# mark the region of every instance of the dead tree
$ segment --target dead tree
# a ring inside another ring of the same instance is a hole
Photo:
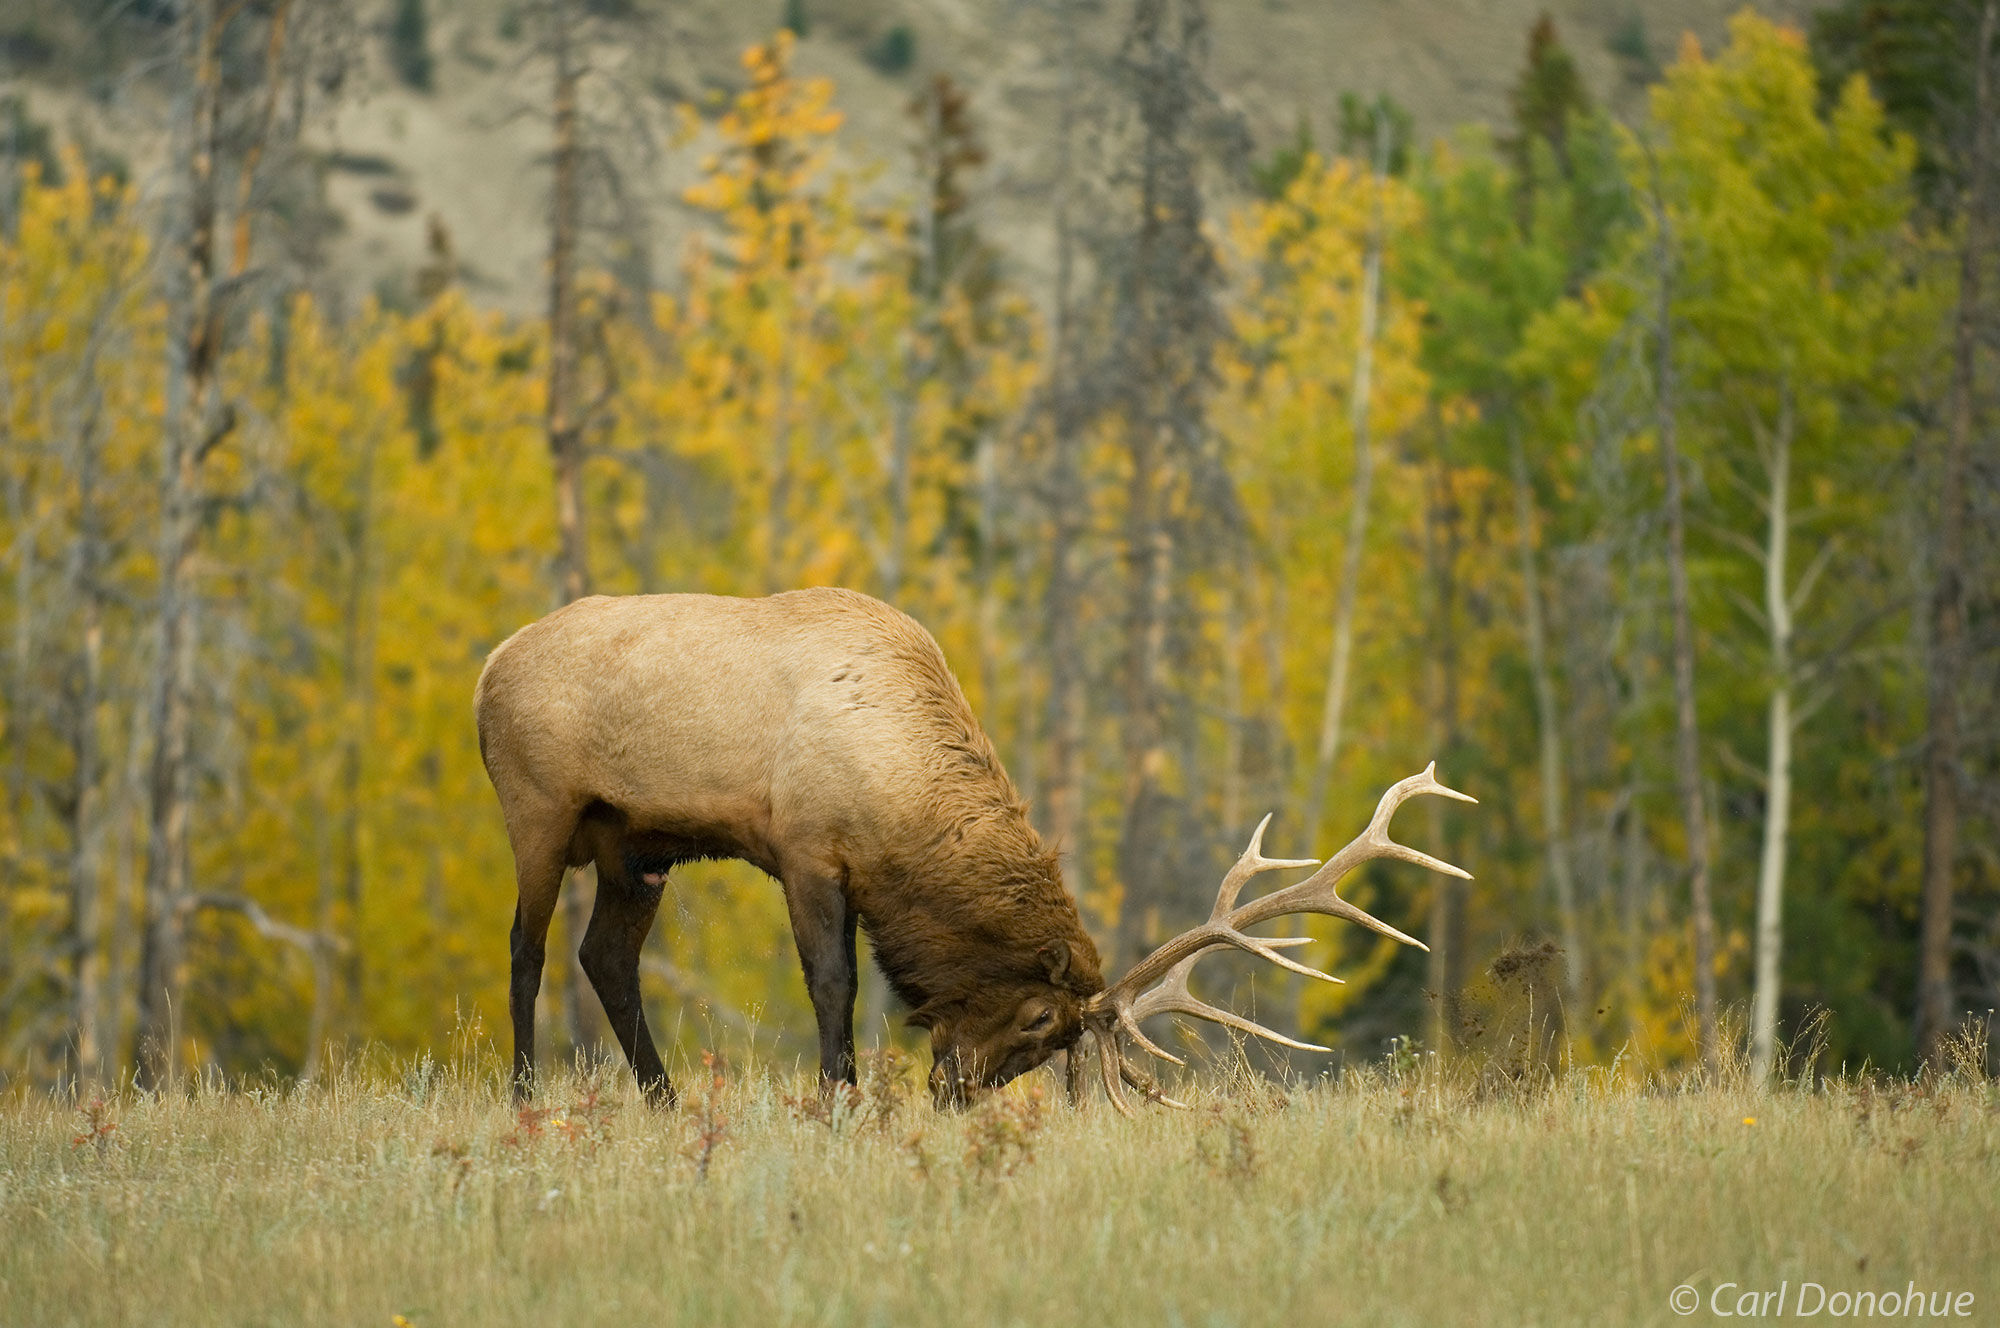
[[[70,912],[66,948],[69,956],[72,1069],[79,1081],[103,1072],[106,1049],[103,992],[102,906],[99,895],[103,768],[99,729],[104,690],[107,537],[101,436],[105,389],[98,375],[108,314],[122,291],[108,292],[86,342],[77,380],[81,397],[72,461],[78,513],[68,590],[79,620],[68,729],[72,763],[69,803],[70,837],[69,874]]]
[[[576,271],[581,202],[579,174],[582,149],[578,114],[579,57],[570,0],[550,0],[547,19],[548,51],[552,69],[552,167],[549,240],[548,351],[546,383],[546,431],[554,470],[559,548],[560,596],[565,603],[591,594],[582,489],[583,425],[577,393]],[[572,1047],[585,1047],[593,1041],[585,982],[581,967],[565,955],[558,961],[557,972]],[[584,934],[596,885],[578,873],[564,899],[564,926],[572,941]]]
[[[1046,829],[1073,881],[1082,884],[1087,855],[1081,851],[1087,776],[1087,676],[1083,648],[1083,545],[1088,509],[1082,461],[1086,420],[1075,358],[1081,347],[1075,294],[1078,241],[1076,211],[1079,188],[1076,141],[1080,104],[1080,60],[1073,34],[1075,0],[1058,0],[1054,39],[1059,55],[1054,216],[1056,261],[1045,398],[1050,440],[1043,503],[1048,515],[1048,565],[1043,598],[1048,678],[1047,720],[1050,748],[1046,786]]]
[[[1137,0],[1117,63],[1134,103],[1138,129],[1129,179],[1136,214],[1121,261],[1107,253],[1101,266],[1114,308],[1111,356],[1102,368],[1104,399],[1120,420],[1129,459],[1124,518],[1125,620],[1121,689],[1124,792],[1118,868],[1127,890],[1119,921],[1120,950],[1135,954],[1148,938],[1150,912],[1179,907],[1165,846],[1173,840],[1168,720],[1170,636],[1186,609],[1181,588],[1191,563],[1224,552],[1235,529],[1233,495],[1214,460],[1206,418],[1215,351],[1224,329],[1214,298],[1220,268],[1203,227],[1203,202],[1198,178],[1197,117],[1213,100],[1198,70],[1206,51],[1206,18],[1199,0]],[[1207,513],[1210,538],[1194,541],[1182,511]]]
[[[162,286],[167,312],[167,363],[159,489],[157,629],[148,710],[152,741],[146,785],[147,848],[133,1055],[142,1085],[159,1086],[173,1073],[186,917],[202,904],[190,878],[195,772],[200,762],[195,717],[195,680],[203,625],[202,598],[195,572],[209,495],[205,463],[236,429],[236,411],[222,389],[220,371],[230,326],[229,302],[253,283],[253,222],[265,210],[258,192],[277,133],[281,100],[303,112],[308,82],[329,94],[339,87],[336,33],[345,7],[331,2],[304,12],[316,39],[299,41],[300,12],[287,0],[256,11],[220,0],[191,0],[179,12],[174,35],[179,90],[171,119]],[[223,65],[231,31],[261,21],[263,41],[243,60],[246,76],[232,81]],[[309,48],[332,57],[316,79],[298,78],[297,51]],[[226,221],[230,235],[226,263],[221,236]],[[279,95],[288,86],[299,90],[290,100]]]
[[[1928,616],[1931,640],[1925,752],[1925,842],[1916,1001],[1918,1051],[1928,1065],[1938,1065],[1958,1010],[1951,975],[1956,877],[1959,869],[1963,744],[1960,717],[1967,656],[1966,549],[1978,355],[1985,298],[1983,283],[1995,235],[1995,130],[1994,45],[1999,4],[1986,0],[1975,39],[1971,127],[1963,157],[1957,299],[1952,328],[1952,359],[1944,445],[1934,470],[1936,545]]]
[[[628,191],[628,177],[608,145],[625,142],[650,157],[657,149],[654,127],[630,70],[645,69],[652,77],[649,85],[671,92],[674,86],[649,49],[664,30],[656,15],[631,6],[600,6],[581,0],[539,0],[531,56],[547,63],[547,111],[550,133],[544,427],[553,471],[557,530],[556,591],[562,603],[593,594],[585,472],[593,436],[600,432],[615,403],[617,384],[603,330],[610,313],[584,299],[582,282],[593,236],[605,228],[602,213],[608,205],[627,277],[644,287],[650,269],[643,215]],[[557,951],[554,980],[572,1048],[586,1048],[600,1041],[588,985],[572,954],[586,927],[596,887],[592,868],[579,870],[561,902],[567,945]],[[608,122],[599,114],[608,104],[619,112]]]
[[[154,666],[151,715],[154,744],[148,792],[148,845],[135,1055],[142,1085],[162,1086],[173,1074],[189,865],[193,775],[192,714],[199,611],[193,568],[200,527],[203,463],[234,425],[216,384],[222,324],[216,309],[216,227],[222,91],[219,50],[228,15],[216,0],[194,0],[180,15],[177,38],[183,83],[172,119],[170,157],[176,177],[164,279],[169,325],[165,417],[162,436],[157,657]]]

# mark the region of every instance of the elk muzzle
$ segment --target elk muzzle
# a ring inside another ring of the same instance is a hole
[[[966,1107],[979,1087],[974,1076],[970,1074],[958,1050],[954,1049],[937,1054],[929,1076],[929,1086],[935,1108],[940,1111],[957,1111]]]

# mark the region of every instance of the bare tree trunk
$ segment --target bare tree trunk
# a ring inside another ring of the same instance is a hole
[[[100,454],[98,433],[104,392],[96,377],[101,330],[93,328],[80,377],[89,396],[77,435],[76,468],[79,519],[72,593],[80,614],[80,642],[71,733],[72,761],[69,955],[71,959],[74,1071],[79,1084],[100,1076],[104,1069],[104,1043],[100,1006],[103,960],[99,849],[101,768],[99,734],[102,681],[104,587],[102,581],[104,539],[98,489]]]
[[[37,557],[36,520],[30,494],[35,486],[34,466],[27,447],[13,436],[11,426],[14,415],[12,374],[0,374],[0,455],[20,462],[5,466],[6,511],[17,552],[13,591],[14,613],[7,711],[0,715],[0,732],[8,740],[6,811],[14,827],[24,825],[28,810],[27,728],[32,706],[30,695],[34,634],[34,585]],[[8,186],[18,185],[19,160],[12,146],[0,164]],[[9,865],[18,877],[26,851],[25,836],[14,835]],[[6,898],[0,895],[0,924],[6,923]],[[5,309],[0,309],[0,332],[4,332]],[[9,221],[8,237],[12,239],[12,225]]]
[[[1342,563],[1323,712],[1306,809],[1306,850],[1310,852],[1318,841],[1331,776],[1341,743],[1361,564],[1364,555],[1373,470],[1373,457],[1369,428],[1374,350],[1378,324],[1384,243],[1383,196],[1388,165],[1390,128],[1387,115],[1377,115],[1372,171],[1373,211],[1364,259],[1357,349],[1350,396],[1350,422],[1355,452],[1350,510]]]
[[[1243,726],[1245,706],[1242,661],[1246,639],[1244,598],[1249,591],[1249,574],[1240,557],[1222,589],[1224,599],[1223,616],[1222,671],[1224,742],[1221,793],[1223,826],[1233,836],[1244,823]]]
[[[904,352],[903,381],[894,388],[890,409],[890,434],[885,496],[890,526],[881,562],[882,597],[888,602],[901,607],[908,573],[909,539],[913,485],[914,422],[915,394],[930,369],[914,343]],[[929,334],[930,328],[926,326],[916,330],[912,342]],[[929,300],[927,293],[918,298],[927,305]],[[927,325],[930,320],[920,313],[919,319]]]
[[[1168,849],[1178,809],[1190,803],[1202,771],[1182,761],[1187,798],[1175,799],[1168,789],[1174,765],[1170,740],[1187,736],[1185,724],[1169,735],[1169,640],[1177,609],[1186,609],[1177,569],[1205,556],[1201,544],[1182,548],[1184,517],[1200,501],[1188,490],[1200,477],[1207,430],[1206,403],[1220,323],[1211,296],[1216,267],[1205,228],[1190,110],[1208,95],[1198,70],[1205,48],[1206,21],[1201,0],[1136,0],[1117,59],[1140,129],[1133,150],[1137,205],[1129,238],[1110,270],[1122,274],[1106,385],[1121,404],[1130,467],[1122,551],[1127,578],[1122,751],[1125,769],[1124,815],[1119,838],[1119,874],[1130,894],[1120,917],[1120,948],[1131,952],[1148,930],[1150,910],[1141,906],[1140,891],[1173,908],[1182,878]],[[1212,547],[1225,558],[1237,532],[1217,533]]]
[[[562,599],[567,603],[591,594],[582,496],[583,424],[578,413],[576,374],[575,271],[580,222],[580,171],[582,151],[578,103],[578,76],[570,0],[552,0],[549,12],[551,57],[554,69],[553,102],[554,137],[549,264],[549,360],[547,382],[547,431],[555,473]],[[586,928],[593,896],[594,874],[589,868],[573,871],[562,900],[565,939],[552,956],[572,1049],[583,1049],[594,1041],[586,982],[575,953]]]
[[[1628,775],[1626,787],[1621,791],[1622,817],[1619,828],[1620,846],[1620,897],[1625,983],[1627,1036],[1635,1038],[1641,1033],[1638,996],[1642,988],[1646,945],[1647,886],[1645,836],[1636,777]]]
[[[1965,552],[1976,363],[1982,308],[1982,279],[1991,222],[1994,117],[1991,53],[1999,5],[1989,0],[1983,9],[1975,52],[1974,127],[1966,173],[1946,442],[1936,478],[1937,548],[1930,612],[1930,684],[1928,694],[1924,874],[1916,1001],[1916,1041],[1926,1065],[1937,1066],[1957,1008],[1951,975],[1951,936],[1959,841],[1961,740],[1958,711],[1965,664]]]
[[[107,821],[112,833],[111,860],[105,880],[109,886],[106,961],[100,1010],[104,1032],[102,1050],[110,1071],[121,1069],[120,1057],[134,1044],[137,1015],[136,987],[146,914],[143,836],[146,818],[136,813],[145,805],[152,738],[149,728],[151,696],[134,694],[127,710],[122,765],[113,778],[115,791]]]
[[[1456,564],[1458,553],[1457,508],[1443,426],[1433,399],[1431,415],[1437,450],[1432,500],[1426,504],[1425,543],[1428,579],[1432,589],[1429,660],[1432,756],[1449,757],[1458,743],[1458,640],[1456,634]],[[1429,926],[1426,980],[1433,998],[1429,1044],[1441,1057],[1451,1051],[1459,1027],[1458,1002],[1465,969],[1463,938],[1467,895],[1460,879],[1446,876],[1434,883]],[[1426,841],[1451,860],[1452,850],[1442,800],[1429,799]]]
[[[778,379],[771,434],[772,466],[765,518],[767,533],[763,573],[766,593],[777,593],[793,587],[794,570],[788,538],[791,526],[791,498],[796,475],[794,429],[796,385],[796,323],[782,330],[783,345],[779,348]]]
[[[913,403],[910,398],[914,381],[913,371],[913,382],[899,389],[891,407],[891,433],[886,494],[890,527],[882,567],[883,598],[893,604],[901,604],[906,576],[912,491]],[[910,367],[916,369],[914,355]]]
[[[999,676],[1000,610],[998,579],[998,532],[1000,501],[996,444],[991,427],[982,429],[975,446],[976,481],[978,488],[980,534],[976,554],[975,574],[977,583],[978,667],[982,708],[997,720],[1000,710]]]
[[[1049,375],[1052,464],[1049,472],[1050,560],[1043,610],[1048,638],[1050,760],[1047,781],[1047,827],[1074,888],[1080,884],[1085,768],[1085,673],[1081,645],[1082,588],[1080,574],[1082,524],[1085,502],[1075,376],[1074,281],[1075,241],[1073,219],[1076,70],[1073,43],[1060,42],[1063,63],[1057,127],[1058,173],[1055,205],[1056,269]],[[1070,7],[1066,0],[1060,7],[1066,26]]]
[[[1789,486],[1793,424],[1789,390],[1781,396],[1780,416],[1771,447],[1766,548],[1764,554],[1765,609],[1770,641],[1772,690],[1769,703],[1765,814],[1758,883],[1754,982],[1751,1027],[1751,1077],[1760,1084],[1769,1080],[1775,1059],[1777,1011],[1781,983],[1782,909],[1791,791],[1791,767],[1794,730],[1791,651],[1793,607],[1786,571],[1790,521]]]
[[[1286,647],[1286,627],[1289,620],[1289,587],[1284,568],[1274,559],[1267,569],[1269,580],[1269,606],[1264,615],[1259,645],[1269,696],[1280,698],[1290,695],[1290,677]],[[1279,805],[1285,801],[1295,784],[1297,750],[1282,739],[1279,728],[1274,721],[1263,739],[1271,744],[1271,781],[1266,802]]]
[[[1026,621],[1029,587],[1033,584],[1038,550],[1033,539],[1017,538],[1014,542],[1014,583],[1019,602],[1015,607],[1016,625],[1011,635],[1010,658],[1015,679],[1014,696],[1015,755],[1011,766],[1024,802],[1031,808],[1041,805],[1041,697],[1035,684],[1036,647],[1032,631]],[[997,611],[1005,613],[1008,607],[1003,601]]]
[[[932,194],[917,211],[917,263],[914,317],[903,356],[902,381],[896,386],[891,404],[891,427],[886,494],[890,528],[881,572],[885,600],[899,605],[908,571],[909,535],[913,487],[914,416],[917,392],[934,370],[937,355],[930,347],[938,332],[937,306],[942,297],[940,201]],[[943,152],[942,99],[934,94],[924,100],[927,117],[921,141],[919,166],[924,178],[935,182],[939,173],[935,155]],[[983,432],[978,443],[979,464],[990,463],[990,436]],[[982,552],[979,570],[983,579],[991,569]],[[983,551],[990,536],[982,523],[980,542]],[[983,498],[986,480],[983,470],[979,477]]]
[[[326,947],[316,946],[311,951],[313,987],[299,1081],[303,1085],[316,1083],[323,1073],[327,1042],[332,1030],[336,983]],[[314,857],[318,864],[316,927],[322,936],[333,934],[341,891],[337,885],[332,847],[328,842],[326,808],[316,795],[313,820],[315,844]],[[359,940],[350,932],[350,942]]]
[[[1517,543],[1523,591],[1524,624],[1537,714],[1542,827],[1549,878],[1556,901],[1565,954],[1565,996],[1575,1007],[1581,996],[1585,967],[1575,885],[1570,862],[1566,820],[1560,722],[1547,646],[1536,545],[1535,501],[1517,421],[1510,413],[1507,428],[1515,498]]]
[[[23,825],[28,812],[27,744],[23,732],[30,720],[34,631],[33,622],[37,544],[29,492],[33,475],[24,476],[9,468],[7,488],[8,515],[15,530],[19,554],[14,577],[14,617],[11,650],[11,695],[6,730],[11,751],[7,764],[7,808],[13,824]],[[0,425],[0,443],[14,444],[4,425]],[[17,870],[26,845],[16,842],[15,853]],[[0,406],[11,404],[0,398]]]
[[[332,968],[332,956],[326,944],[309,946],[308,957],[312,972],[312,1002],[309,1008],[305,1055],[299,1077],[300,1083],[309,1085],[318,1081],[325,1072],[326,1050],[332,1026],[332,1008],[336,983]]]
[[[20,218],[22,146],[23,127],[19,118],[9,117],[4,142],[0,142],[0,241],[11,243],[17,238]]]
[[[1074,879],[1086,859],[1082,844],[1087,828],[1084,806],[1087,778],[1085,665],[1081,643],[1082,586],[1078,567],[1082,551],[1073,513],[1058,511],[1052,524],[1051,566],[1045,598],[1048,635],[1050,756],[1045,797],[1050,839],[1064,858],[1066,872]],[[1054,500],[1060,508],[1075,500],[1060,495]]]
[[[1689,863],[1698,1052],[1704,1071],[1713,1077],[1719,1067],[1714,927],[1710,896],[1708,828],[1700,772],[1698,715],[1696,710],[1694,642],[1685,546],[1684,509],[1678,440],[1672,309],[1674,261],[1669,221],[1656,179],[1652,199],[1656,223],[1657,312],[1656,423],[1664,473],[1671,609],[1673,621],[1673,668],[1676,704],[1676,780],[1682,805]]]
[[[5,708],[0,711],[0,737],[11,753],[6,761],[5,813],[7,822],[16,829],[0,862],[0,871],[8,881],[23,879],[29,839],[20,829],[26,825],[28,779],[26,730],[29,726],[33,629],[33,585],[37,548],[29,495],[34,479],[27,448],[12,435],[11,424],[15,414],[12,392],[13,372],[0,372],[0,457],[9,462],[3,468],[6,511],[18,556],[15,569],[12,665]],[[17,127],[9,127],[5,156],[0,161],[0,235],[12,241],[16,237],[20,160]],[[0,890],[0,934],[14,935],[14,890]],[[11,988],[15,979],[7,956],[0,952],[0,980]],[[4,344],[7,300],[0,296],[0,344]]]
[[[1128,892],[1119,912],[1120,951],[1129,958],[1139,953],[1152,926],[1135,890],[1138,865],[1150,856],[1149,845],[1161,829],[1154,821],[1167,762],[1164,727],[1163,671],[1172,583],[1173,543],[1161,510],[1166,489],[1163,427],[1139,426],[1150,441],[1134,441],[1132,478],[1128,489],[1127,556],[1130,563],[1123,755],[1125,769],[1124,814],[1120,837],[1121,876]]]
[[[342,628],[342,660],[345,719],[340,758],[340,880],[337,929],[333,918],[322,918],[317,924],[322,932],[344,934],[349,942],[340,963],[338,1009],[345,1033],[357,1034],[366,1028],[366,1015],[361,926],[364,903],[364,866],[362,850],[364,756],[371,740],[374,662],[373,616],[369,602],[373,576],[372,555],[373,473],[378,436],[371,430],[361,445],[363,449],[355,478],[348,532],[347,571]],[[313,952],[316,978],[332,963],[323,946]],[[316,1018],[322,1038],[332,1033],[332,1017],[322,1010]]]
[[[268,23],[264,98],[259,111],[258,130],[247,146],[238,176],[229,270],[232,279],[240,278],[248,271],[252,252],[253,193],[259,166],[272,131],[279,94],[284,82],[281,76],[292,0],[275,0]]]
[[[175,115],[173,160],[180,177],[175,204],[175,233],[167,247],[168,363],[163,441],[159,586],[159,647],[152,700],[154,743],[149,789],[147,868],[134,1057],[141,1086],[158,1089],[173,1078],[177,1036],[175,1024],[188,879],[191,806],[191,713],[199,603],[191,571],[199,532],[200,464],[223,428],[214,385],[219,327],[214,308],[216,155],[220,89],[217,50],[220,23],[214,0],[189,3],[181,18],[180,47],[189,78]]]
[[[567,602],[590,594],[581,491],[582,441],[576,396],[575,269],[579,227],[581,143],[577,100],[579,75],[575,62],[568,0],[554,0],[551,11],[554,82],[554,139],[549,270],[549,359],[547,389],[547,430],[555,471],[563,598]]]

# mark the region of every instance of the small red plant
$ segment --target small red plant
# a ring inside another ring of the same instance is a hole
[[[608,1139],[615,1110],[614,1103],[603,1100],[599,1092],[594,1089],[572,1106],[550,1123],[566,1144],[581,1146],[585,1151],[593,1152]]]
[[[721,1109],[726,1083],[721,1059],[713,1051],[703,1050],[702,1059],[707,1086],[694,1115],[695,1135],[685,1151],[695,1165],[698,1179],[705,1180],[716,1151],[726,1139],[729,1121]]]
[[[519,1147],[531,1143],[545,1135],[544,1123],[555,1113],[555,1108],[539,1108],[523,1107],[518,1110],[516,1130],[503,1138],[501,1142],[506,1146]]]
[[[96,1153],[101,1157],[113,1141],[113,1136],[118,1126],[111,1104],[100,1096],[95,1096],[80,1111],[83,1129],[72,1138],[72,1148],[76,1149],[88,1144],[92,1145]]]

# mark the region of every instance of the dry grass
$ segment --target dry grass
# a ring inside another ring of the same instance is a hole
[[[379,1324],[745,1323],[1524,1324],[1677,1322],[1666,1301],[1676,1284],[1819,1282],[1831,1289],[1972,1291],[1975,1323],[2000,1313],[1994,1197],[2000,1190],[2000,1088],[1971,1070],[1923,1084],[1830,1080],[1815,1090],[1683,1089],[1579,1071],[1528,1087],[1439,1074],[1405,1057],[1403,1066],[1282,1092],[1243,1078],[1196,1087],[1197,1110],[1122,1121],[1099,1102],[1072,1110],[1043,1079],[962,1116],[938,1116],[912,1094],[912,1067],[878,1062],[862,1092],[832,1103],[767,1071],[685,1068],[681,1109],[649,1111],[621,1073],[603,1069],[551,1083],[534,1111],[513,1111],[492,1074],[420,1065],[346,1075],[328,1087],[125,1096],[96,1107],[36,1095],[0,1107],[0,1324]]]

